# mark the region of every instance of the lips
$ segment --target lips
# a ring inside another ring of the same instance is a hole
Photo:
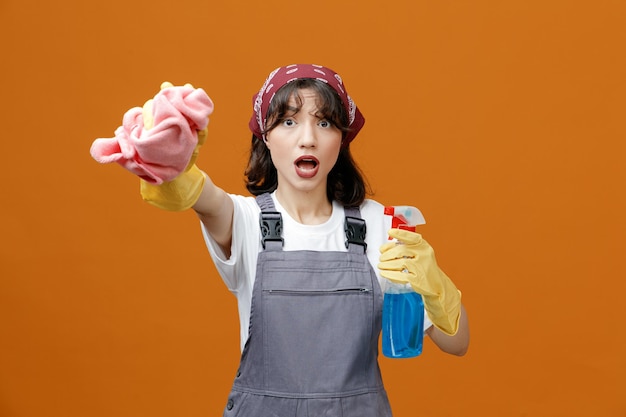
[[[309,155],[304,155],[295,160],[294,164],[297,175],[302,178],[310,178],[314,177],[317,173],[319,169],[319,160],[313,156]]]

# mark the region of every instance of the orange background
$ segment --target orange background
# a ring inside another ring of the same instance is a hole
[[[421,230],[437,251],[439,262],[463,291],[471,325],[472,344],[465,358],[443,355],[429,341],[421,358],[405,361],[380,359],[395,416],[625,416],[625,253],[622,239],[625,234],[626,3],[618,1],[448,1],[396,0],[381,2],[322,0],[315,2],[256,1],[62,1],[4,0],[0,2],[2,162],[0,281],[0,417],[58,417],[220,416],[239,359],[236,302],[223,286],[205,249],[194,213],[165,213],[140,201],[137,180],[117,165],[99,165],[88,155],[94,138],[112,136],[125,111],[153,96],[163,80],[203,87],[217,104],[199,163],[226,191],[244,193],[243,176],[250,134],[247,129],[252,97],[273,67],[297,62],[321,63],[339,71],[368,122],[352,148],[381,203],[418,205],[429,222]]]

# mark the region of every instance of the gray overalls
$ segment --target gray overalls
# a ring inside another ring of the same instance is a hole
[[[276,212],[271,196],[265,194],[257,197],[257,202],[261,208],[261,226],[264,250],[259,253],[257,269],[252,298],[249,336],[243,351],[239,368],[223,416],[230,417],[391,417],[391,411],[378,366],[378,339],[381,328],[382,294],[376,275],[365,253],[365,222],[361,219],[358,208],[346,208],[346,242],[349,252],[282,251],[281,214]]]

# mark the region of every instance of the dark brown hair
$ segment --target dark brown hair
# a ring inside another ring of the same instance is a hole
[[[293,81],[280,88],[272,100],[267,113],[267,129],[262,133],[266,134],[283,121],[290,108],[289,101],[292,97],[296,100],[297,109],[301,108],[302,102],[299,91],[303,89],[313,89],[318,97],[318,112],[321,116],[342,131],[344,138],[349,129],[348,116],[339,96],[330,86],[319,80],[306,78]],[[335,200],[345,206],[360,206],[369,192],[369,188],[361,171],[352,157],[349,145],[341,148],[337,161],[329,173],[327,181],[327,196],[330,202]],[[245,173],[247,179],[246,186],[249,192],[256,195],[275,191],[278,185],[278,178],[276,169],[271,159],[270,152],[263,140],[253,135],[249,160]]]

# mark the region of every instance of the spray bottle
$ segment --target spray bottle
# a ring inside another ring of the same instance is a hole
[[[411,358],[421,354],[422,349],[424,326],[424,308],[422,296],[414,291],[409,284],[399,284],[388,281],[385,290],[383,303],[382,334],[382,352],[386,357],[395,358]],[[391,227],[415,232],[417,225],[425,224],[425,219],[417,208],[409,206],[389,206],[384,208],[384,214],[392,217]]]

